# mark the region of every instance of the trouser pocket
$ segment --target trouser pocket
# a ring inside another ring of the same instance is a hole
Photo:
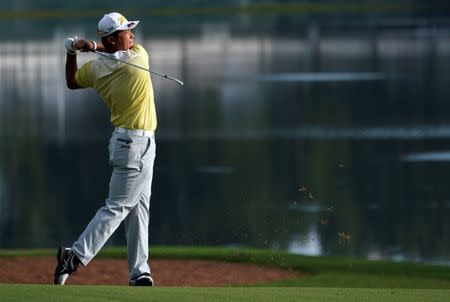
[[[114,133],[110,141],[109,150],[109,155],[110,165],[115,168],[120,168],[133,169],[141,171],[143,167],[142,158],[148,148],[147,139],[146,137],[136,136],[131,136],[127,134],[123,133]]]

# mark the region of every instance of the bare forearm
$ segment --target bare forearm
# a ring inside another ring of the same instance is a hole
[[[68,88],[71,89],[75,89],[80,88],[76,81],[75,76],[76,71],[78,70],[76,54],[72,54],[68,52],[66,58],[65,72],[66,78],[66,83]]]
[[[97,50],[98,51],[104,51],[105,49],[102,43],[90,40],[78,39],[74,44],[75,48],[83,52],[88,52]]]

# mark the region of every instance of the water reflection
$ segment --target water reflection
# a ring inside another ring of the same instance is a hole
[[[294,253],[305,255],[314,256],[319,256],[323,254],[323,253],[320,241],[320,236],[318,232],[317,227],[311,225],[311,229],[305,234],[292,234],[289,242],[288,251]]]
[[[412,153],[405,155],[404,155],[400,158],[405,161],[416,162],[420,162],[427,161],[431,162],[438,161],[442,161],[446,162],[450,161],[450,151],[440,151],[436,152],[430,152]]]
[[[155,35],[147,34],[145,26],[136,33],[136,38],[150,50],[152,69],[184,79],[184,88],[163,79],[153,78],[159,116],[158,149],[152,201],[151,242],[155,244],[197,244],[242,245],[277,248],[304,254],[339,255],[448,262],[450,241],[448,214],[450,190],[446,183],[450,175],[450,166],[441,155],[428,152],[446,152],[450,147],[448,64],[450,60],[449,29],[388,28],[353,27],[352,31],[324,29],[315,21],[291,35],[253,29],[239,33],[231,21],[219,24],[205,22],[198,31]],[[64,81],[64,38],[72,34],[68,29],[49,27],[54,36],[27,42],[20,40],[0,42],[0,216],[0,247],[46,247],[74,240],[105,198],[110,170],[107,164],[106,148],[111,129],[105,107],[92,91],[67,91]],[[124,240],[118,233],[108,244],[123,244]],[[80,63],[96,56],[84,54],[79,56]],[[441,158],[438,166],[433,164],[434,158]],[[88,30],[81,26],[80,35]]]
[[[386,78],[385,74],[379,73],[352,73],[348,72],[334,73],[327,73],[321,72],[319,73],[295,73],[275,74],[271,74],[243,77],[238,77],[230,80],[241,81],[245,81],[286,82],[323,82],[360,81],[365,81],[382,80]]]

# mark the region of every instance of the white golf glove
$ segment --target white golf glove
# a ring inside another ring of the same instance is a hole
[[[74,43],[78,40],[77,37],[77,36],[73,37],[73,38],[71,37],[67,38],[65,43],[65,47],[68,53],[73,54],[75,54],[78,50],[79,49],[75,48]]]

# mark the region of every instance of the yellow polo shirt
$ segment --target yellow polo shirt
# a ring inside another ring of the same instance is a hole
[[[152,84],[150,74],[146,71],[101,56],[98,59],[87,62],[76,72],[75,78],[79,86],[86,88],[90,87],[94,88],[109,108],[111,112],[111,122],[114,126],[130,129],[140,129],[144,130],[155,131],[157,125],[157,121]],[[132,48],[126,51],[119,51],[111,56],[148,69],[149,67],[147,51],[142,46],[135,44]]]

